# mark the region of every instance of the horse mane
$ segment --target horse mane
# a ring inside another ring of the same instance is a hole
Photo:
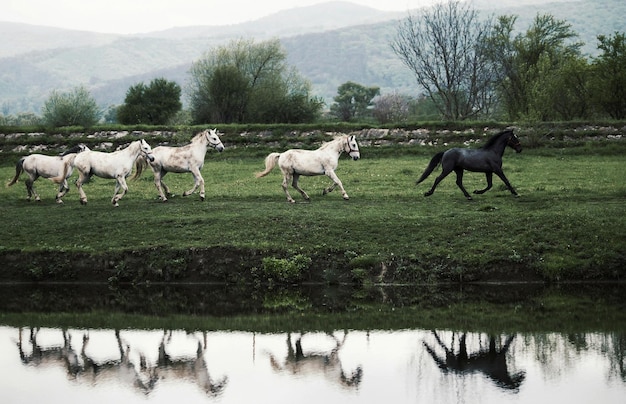
[[[500,138],[514,132],[510,129],[508,129],[498,133],[490,138],[484,146],[482,146],[482,149],[486,149],[492,147]]]
[[[205,131],[202,131],[198,133],[191,139],[192,144],[200,140],[204,135]]]
[[[320,145],[320,149],[323,149],[334,143],[339,140],[344,139],[348,137],[348,135],[344,134],[340,135],[335,135],[331,141],[323,142],[321,146]]]

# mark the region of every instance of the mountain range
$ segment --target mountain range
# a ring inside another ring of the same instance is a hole
[[[279,37],[287,55],[287,61],[312,83],[314,93],[330,103],[341,83],[352,81],[368,86],[379,86],[383,94],[395,91],[416,96],[419,92],[411,71],[402,64],[390,47],[400,20],[410,14],[422,11],[386,12],[344,1],[333,1],[318,5],[289,9],[254,21],[228,26],[204,26],[180,27],[137,35],[105,34],[6,22],[0,22],[0,34],[4,40],[0,42],[0,114],[6,115],[24,112],[40,113],[43,103],[53,90],[66,91],[80,85],[86,86],[102,108],[123,103],[127,89],[132,85],[161,77],[178,82],[185,92],[190,64],[212,48],[240,38],[253,38],[258,41]],[[596,35],[626,31],[626,3],[622,0],[555,0],[549,3],[538,0],[501,0],[496,3],[489,0],[474,0],[472,4],[484,16],[511,14],[518,16],[516,28],[524,32],[538,13],[552,15],[569,23],[585,44],[583,51],[590,55],[596,54]]]

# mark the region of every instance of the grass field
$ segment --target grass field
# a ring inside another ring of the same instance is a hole
[[[423,197],[440,169],[418,187],[414,184],[435,151],[411,155],[390,152],[380,153],[374,148],[363,148],[361,160],[354,162],[342,157],[337,171],[351,199],[345,202],[337,191],[323,197],[320,192],[330,181],[325,177],[302,177],[301,186],[311,195],[311,203],[300,202],[297,192],[292,193],[298,204],[288,204],[280,185],[282,179],[277,169],[265,178],[256,179],[253,174],[263,168],[262,156],[208,152],[203,172],[206,183],[206,201],[201,202],[197,194],[185,198],[179,195],[192,186],[191,174],[169,174],[164,179],[176,195],[166,203],[159,202],[150,170],[137,181],[129,181],[130,190],[116,209],[110,204],[115,181],[95,178],[84,187],[90,202],[82,207],[74,186],[61,205],[54,204],[55,185],[41,178],[35,184],[44,201],[27,203],[23,179],[12,187],[0,187],[0,253],[64,252],[90,255],[147,250],[181,250],[223,247],[278,257],[287,265],[294,256],[314,257],[327,252],[327,259],[338,259],[354,280],[390,268],[389,276],[380,276],[389,282],[434,281],[442,279],[468,281],[485,279],[496,280],[553,280],[624,279],[626,263],[626,188],[623,153],[579,153],[561,149],[530,149],[518,155],[509,150],[504,155],[504,172],[521,196],[515,199],[494,176],[494,189],[467,202],[455,184],[454,175],[444,180],[430,198]],[[466,173],[464,183],[468,191],[485,187],[484,174]],[[0,177],[6,184],[14,175],[14,166],[4,165],[0,167]]]

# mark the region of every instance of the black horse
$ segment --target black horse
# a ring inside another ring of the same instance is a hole
[[[437,333],[433,330],[433,334],[439,346],[445,351],[445,355],[440,355],[435,351],[436,346],[430,346],[425,340],[423,343],[427,351],[441,370],[445,373],[454,373],[462,375],[476,373],[482,373],[495,382],[497,386],[507,390],[518,391],[525,378],[525,372],[521,371],[512,374],[509,369],[507,363],[507,353],[515,336],[511,335],[507,337],[503,344],[497,347],[496,340],[500,341],[500,337],[490,336],[487,348],[482,347],[476,352],[468,354],[466,342],[466,335],[464,332],[459,339],[459,352],[455,352],[454,336],[450,347],[446,346]]]
[[[505,130],[491,137],[484,146],[478,149],[454,148],[448,150],[437,154],[433,157],[428,166],[416,184],[420,183],[428,177],[441,162],[442,168],[442,172],[436,179],[431,189],[424,196],[431,196],[438,184],[449,174],[454,171],[457,175],[456,183],[468,200],[473,199],[464,187],[462,181],[464,170],[476,172],[483,172],[486,174],[487,186],[485,189],[473,191],[476,194],[482,194],[492,188],[492,175],[494,173],[502,180],[513,195],[518,195],[504,174],[502,168],[502,158],[506,146],[510,146],[518,153],[523,151],[519,140],[512,130]]]

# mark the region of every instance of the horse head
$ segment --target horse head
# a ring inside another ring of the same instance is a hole
[[[511,129],[510,134],[510,135],[507,142],[507,146],[509,146],[514,149],[518,154],[522,151],[522,147],[518,137],[514,134],[512,130]]]
[[[358,144],[354,135],[351,135],[346,138],[346,143],[344,149],[345,152],[348,153],[350,157],[354,160],[358,160],[360,157],[360,153]]]
[[[204,131],[205,136],[209,144],[210,145],[215,148],[218,152],[222,152],[224,149],[224,147],[217,133],[217,129],[209,129]]]
[[[143,139],[141,139],[140,142],[140,150],[141,154],[145,156],[145,158],[152,162],[153,160],[154,162],[155,158],[152,152],[151,146]]]

